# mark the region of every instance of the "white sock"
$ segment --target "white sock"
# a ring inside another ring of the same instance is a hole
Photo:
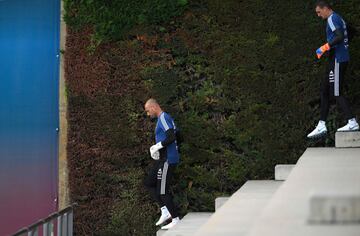
[[[166,206],[162,206],[164,207],[161,207],[161,214],[163,215],[164,214],[165,215],[170,214]]]
[[[320,119],[318,124],[321,125],[325,125],[327,123],[325,121],[321,120]]]
[[[175,217],[177,218],[174,218],[173,217],[172,222],[176,222],[180,221],[179,217]]]
[[[356,119],[354,118],[350,119],[347,121],[350,123],[357,123]]]

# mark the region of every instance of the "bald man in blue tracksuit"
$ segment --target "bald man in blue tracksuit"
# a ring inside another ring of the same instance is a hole
[[[155,130],[155,144],[150,147],[150,155],[155,161],[154,166],[145,180],[145,185],[150,192],[152,196],[158,203],[161,209],[161,216],[156,225],[157,226],[162,224],[171,219],[170,223],[160,228],[163,229],[169,229],[175,226],[180,221],[170,193],[169,189],[175,168],[179,162],[179,156],[176,138],[176,127],[174,121],[170,115],[163,111],[155,99],[149,99],[145,104],[145,110],[150,117],[157,118],[157,122]]]
[[[336,102],[341,108],[348,122],[345,126],[341,127],[337,131],[342,132],[359,130],[359,125],[351,111],[348,101],[343,95],[344,85],[344,77],[349,59],[349,43],[347,30],[345,22],[340,15],[333,11],[330,5],[325,1],[321,0],[316,3],[316,12],[319,17],[327,20],[326,31],[327,41],[328,42],[315,51],[319,60],[325,52],[329,51],[329,63],[327,67],[326,74],[321,85],[321,110],[320,119],[317,126],[312,132],[308,134],[307,138],[315,138],[323,135],[327,133],[327,129],[325,125],[329,110],[330,99],[335,98]]]

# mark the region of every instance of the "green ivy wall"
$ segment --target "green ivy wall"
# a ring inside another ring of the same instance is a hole
[[[182,144],[181,162],[176,173],[176,183],[172,190],[182,215],[189,211],[213,211],[215,197],[232,194],[248,179],[273,179],[275,165],[279,163],[294,163],[308,146],[330,146],[334,144],[334,130],[345,122],[335,107],[331,108],[328,125],[330,132],[328,138],[314,142],[306,140],[306,135],[315,125],[319,116],[319,96],[320,80],[324,74],[326,59],[316,60],[314,51],[325,42],[325,22],[316,16],[314,9],[314,1],[236,0],[150,0],[144,1],[108,0],[65,0],[66,20],[69,28],[65,53],[67,87],[69,106],[69,151],[71,200],[80,204],[76,210],[76,235],[154,235],[156,231],[154,223],[159,215],[159,210],[141,184],[152,161],[147,150],[153,143],[154,123],[144,116],[143,104],[150,97],[155,97],[174,118],[184,135],[186,141]],[[352,60],[347,74],[348,96],[356,115],[360,115],[360,37],[357,33],[360,29],[360,5],[358,0],[335,1],[335,10],[341,14],[350,25],[353,37],[350,46]]]

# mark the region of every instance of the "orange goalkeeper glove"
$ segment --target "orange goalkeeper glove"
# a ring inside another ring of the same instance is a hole
[[[320,58],[326,51],[330,50],[330,46],[329,43],[327,43],[325,44],[316,50],[316,54],[318,58],[319,60]]]

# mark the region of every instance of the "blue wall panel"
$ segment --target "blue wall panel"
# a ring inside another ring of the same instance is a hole
[[[57,210],[57,173],[58,135],[57,131],[58,123],[58,103],[59,37],[60,4],[59,0],[0,0],[0,153],[0,236],[9,234],[40,219]]]

